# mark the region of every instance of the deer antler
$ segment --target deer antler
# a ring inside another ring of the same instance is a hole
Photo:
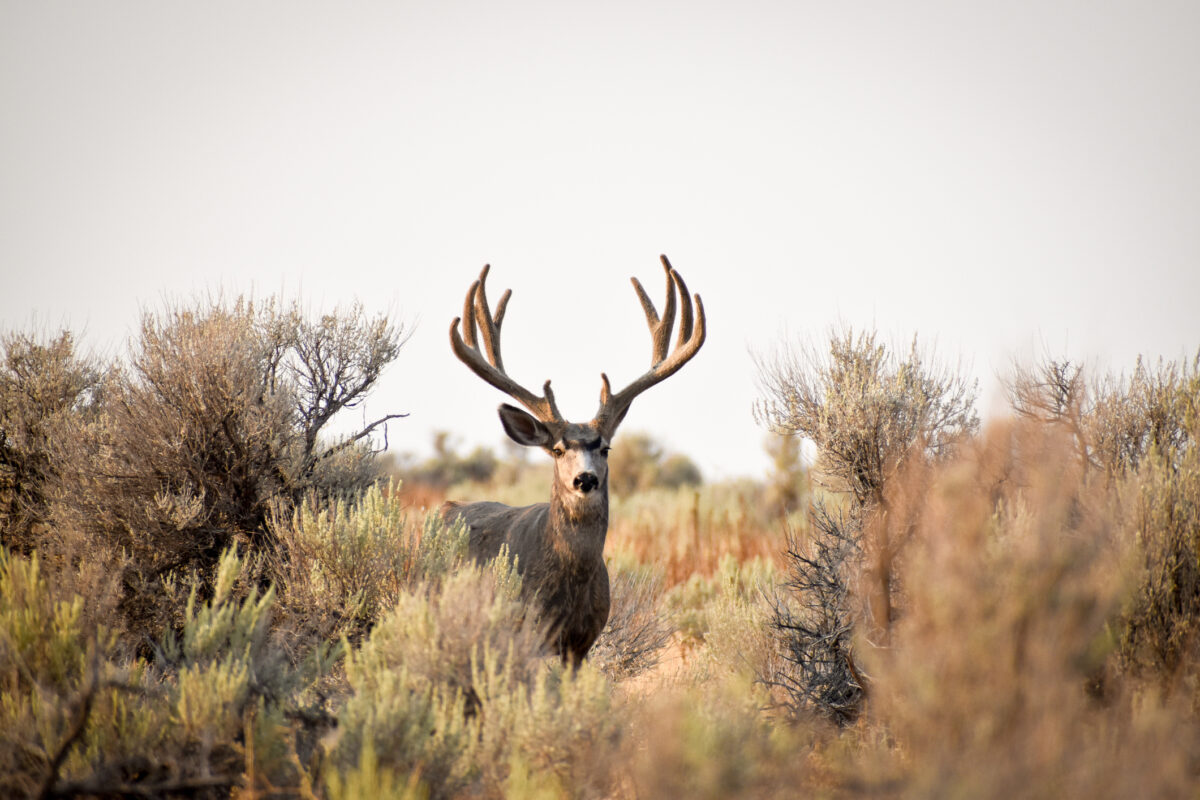
[[[566,423],[558,410],[549,380],[544,383],[543,396],[535,395],[511,379],[504,369],[500,348],[500,329],[508,302],[513,292],[506,290],[493,316],[489,308],[485,290],[485,281],[491,265],[485,265],[478,279],[471,284],[465,298],[462,317],[453,320],[450,330],[451,345],[456,356],[481,378],[519,402],[545,424],[562,424]],[[459,323],[464,320],[463,335],[459,335]],[[476,333],[477,327],[483,344],[482,351]]]
[[[637,279],[631,279],[645,314],[652,341],[652,357],[650,369],[619,392],[613,395],[607,375],[603,373],[600,406],[594,421],[603,430],[611,436],[625,415],[631,403],[639,394],[675,373],[698,352],[706,337],[706,322],[701,297],[697,294],[690,297],[686,285],[678,272],[672,267],[664,254],[661,259],[667,277],[666,298],[661,319],[652,302]],[[668,355],[668,347],[676,312],[676,291],[679,295],[680,325],[673,352]],[[693,326],[693,297],[695,305],[695,317]]]

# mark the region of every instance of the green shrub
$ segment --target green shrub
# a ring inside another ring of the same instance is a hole
[[[336,770],[359,769],[369,749],[377,753],[378,767],[393,775],[414,776],[432,797],[454,796],[467,790],[499,795],[510,782],[530,781],[531,771],[569,792],[603,779],[590,768],[591,744],[616,737],[615,723],[608,717],[609,688],[601,673],[588,665],[570,674],[544,655],[542,633],[533,627],[520,600],[520,579],[513,565],[504,556],[485,569],[467,565],[438,584],[420,583],[401,593],[393,610],[380,622],[359,648],[349,651],[345,668],[350,693],[340,712],[337,738],[331,749],[331,762]]]
[[[756,652],[765,629],[761,612],[766,592],[770,590],[777,578],[774,565],[760,558],[741,562],[727,554],[720,561],[716,572],[713,576],[694,575],[685,583],[671,588],[665,595],[664,604],[675,621],[683,648],[697,650],[707,646],[699,665],[706,673],[719,663],[721,670],[741,671],[747,664],[755,664],[760,653]]]
[[[0,676],[4,690],[0,710],[0,758],[6,795],[18,797],[42,794],[168,794],[175,788],[232,787],[243,783],[248,755],[247,742],[252,740],[259,779],[271,785],[295,785],[302,777],[295,763],[289,731],[279,712],[303,687],[304,677],[280,656],[268,639],[273,592],[251,594],[239,603],[232,591],[248,566],[232,549],[220,559],[212,600],[201,603],[193,589],[186,608],[181,636],[168,635],[161,644],[162,659],[156,664],[119,658],[114,635],[103,627],[90,629],[82,623],[84,598],[56,599],[54,589],[41,577],[37,561],[0,553]]]
[[[359,499],[326,501],[311,496],[289,517],[278,515],[271,526],[278,546],[271,560],[271,574],[280,589],[280,610],[286,624],[301,642],[336,640],[344,636],[355,642],[395,605],[403,590],[421,582],[438,582],[459,566],[467,555],[467,533],[463,523],[446,526],[436,513],[427,514],[419,527],[394,491],[375,486],[367,490]]]

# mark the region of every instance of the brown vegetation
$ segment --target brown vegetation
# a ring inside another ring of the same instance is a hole
[[[809,416],[771,417],[815,441],[820,457],[810,477],[797,471],[795,453],[779,452],[777,484],[642,485],[614,499],[607,557],[614,601],[609,626],[578,671],[549,660],[521,600],[521,577],[506,558],[481,567],[466,564],[466,532],[426,517],[416,493],[437,502],[458,488],[387,487],[364,436],[343,446],[309,434],[332,407],[306,387],[302,362],[317,352],[360,366],[342,407],[365,397],[394,331],[351,310],[317,326],[268,307],[218,303],[149,318],[120,369],[76,354],[72,337],[5,336],[0,385],[0,795],[7,797],[789,797],[808,792],[826,796],[1192,796],[1200,774],[1200,362],[1137,364],[1127,377],[1095,376],[1058,362],[1022,368],[1011,379],[1015,416],[976,429],[969,394],[954,372],[890,352],[871,336],[835,335],[831,352],[854,369],[807,364],[764,390],[813,387]],[[551,480],[543,465],[496,457],[486,490],[510,503],[540,500]],[[376,341],[381,348],[276,350],[262,343],[301,340],[321,330],[334,341]]]

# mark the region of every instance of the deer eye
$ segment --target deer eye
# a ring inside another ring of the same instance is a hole
[[[600,450],[600,454],[604,457],[608,457],[611,448],[607,446],[603,446]]]
[[[552,452],[555,457],[561,457],[565,451],[561,447],[555,446],[557,447],[552,448]]]

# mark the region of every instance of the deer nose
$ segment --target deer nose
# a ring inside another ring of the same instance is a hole
[[[573,483],[574,487],[584,493],[588,493],[599,485],[599,479],[593,472],[583,472],[575,477]]]

